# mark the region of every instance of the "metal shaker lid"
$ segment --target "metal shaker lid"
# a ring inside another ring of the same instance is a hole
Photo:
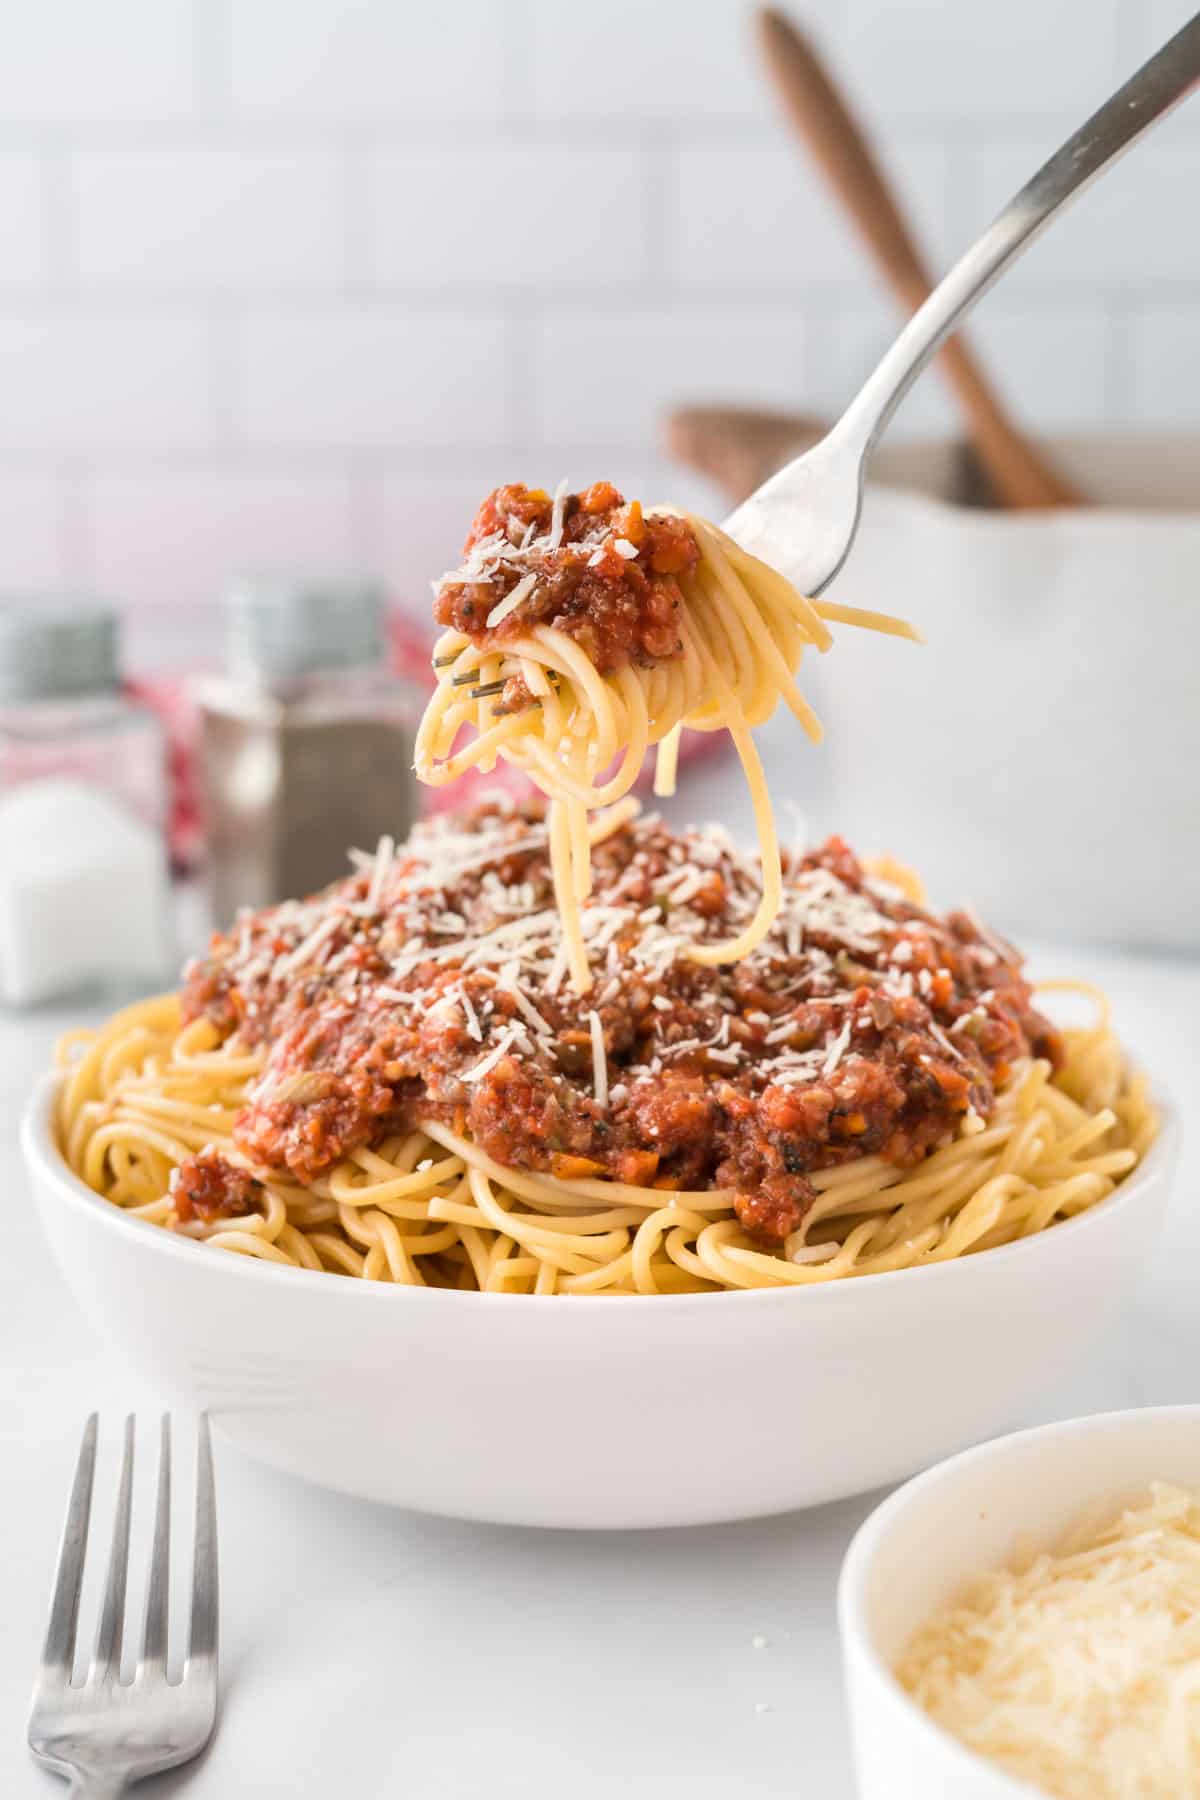
[[[21,703],[114,691],[119,686],[117,613],[112,607],[82,598],[48,596],[28,599],[0,600],[0,702]]]
[[[254,681],[286,680],[329,671],[368,667],[383,662],[386,656],[385,609],[381,587],[364,579],[305,580],[278,576],[246,577],[235,584],[226,598],[226,649],[229,672],[236,678]]]

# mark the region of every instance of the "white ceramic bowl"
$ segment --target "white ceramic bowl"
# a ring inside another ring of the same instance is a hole
[[[862,1800],[1027,1800],[1041,1792],[969,1751],[942,1731],[903,1693],[890,1668],[919,1624],[954,1599],[971,1577],[1005,1565],[1029,1544],[1050,1547],[1095,1503],[1116,1511],[1145,1498],[1149,1484],[1157,1479],[1200,1491],[1200,1404],[1107,1413],[1046,1426],[985,1443],[917,1477],[887,1499],[864,1523],[845,1557],[839,1591],[839,1613],[855,1757]]]
[[[402,1288],[289,1269],[211,1249],[127,1216],[87,1188],[65,1167],[49,1126],[57,1078],[40,1087],[24,1123],[24,1151],[45,1230],[67,1281],[91,1319],[178,1403],[209,1407],[230,1438],[272,1465],[369,1498],[435,1512],[510,1523],[595,1528],[682,1525],[744,1518],[830,1501],[897,1478],[1020,1419],[1023,1407],[1086,1350],[1127,1296],[1163,1213],[1175,1147],[1171,1121],[1140,1169],[1099,1207],[1038,1237],[958,1262],[797,1291],[559,1300]]]

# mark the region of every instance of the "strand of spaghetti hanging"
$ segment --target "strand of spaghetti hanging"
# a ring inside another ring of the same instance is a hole
[[[682,956],[710,966],[740,960],[761,943],[779,912],[782,893],[781,861],[769,793],[752,732],[785,703],[810,741],[820,742],[821,725],[796,683],[804,651],[829,651],[835,622],[919,640],[914,627],[889,615],[805,598],[782,576],[704,518],[664,505],[647,510],[605,481],[571,494],[563,481],[554,493],[517,485],[497,489],[482,503],[467,537],[462,564],[434,583],[436,619],[446,628],[433,650],[437,684],[418,733],[415,768],[424,782],[443,786],[472,769],[488,773],[500,760],[524,772],[548,799],[551,862],[570,978],[577,993],[588,992],[592,979],[579,911],[590,895],[589,815],[629,799],[649,749],[656,750],[655,793],[673,793],[681,731],[729,731],[744,769],[756,824],[762,872],[761,898],[751,921],[731,940],[682,946]]]

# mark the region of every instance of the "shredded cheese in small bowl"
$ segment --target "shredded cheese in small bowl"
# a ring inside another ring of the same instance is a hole
[[[1039,1553],[1017,1568],[981,1576],[959,1605],[931,1617],[912,1637],[895,1670],[900,1683],[933,1720],[963,1744],[1046,1794],[1080,1800],[1177,1800],[1200,1794],[1200,1501],[1179,1487],[1154,1482],[1144,1503],[1106,1520],[1084,1519],[1054,1553]]]

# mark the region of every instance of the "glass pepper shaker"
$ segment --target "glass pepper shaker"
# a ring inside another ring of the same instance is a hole
[[[413,738],[422,700],[414,686],[387,668],[385,601],[379,587],[364,581],[325,582],[259,578],[240,582],[226,599],[226,671],[197,684],[212,923],[224,930],[242,908],[255,909],[312,893],[349,872],[348,852],[353,846],[373,850],[381,836],[404,837],[416,816]]]

